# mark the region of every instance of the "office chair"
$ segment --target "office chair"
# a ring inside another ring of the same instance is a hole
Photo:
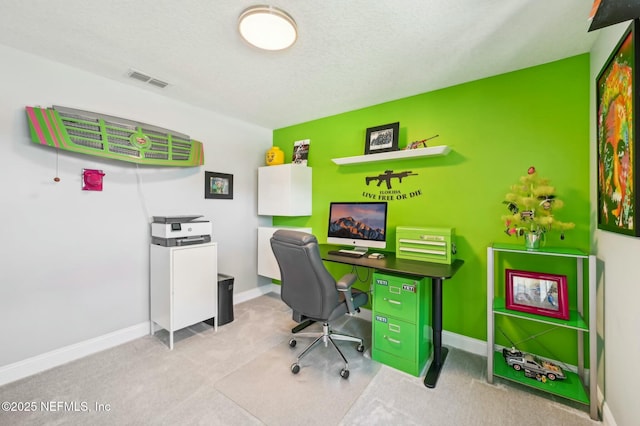
[[[348,361],[333,340],[341,340],[358,342],[357,351],[364,352],[363,338],[335,333],[331,330],[329,323],[345,314],[354,315],[368,300],[367,294],[351,287],[356,279],[356,274],[348,274],[336,281],[326,269],[321,258],[317,241],[314,235],[292,230],[277,230],[272,236],[270,243],[281,273],[281,299],[293,310],[293,319],[299,323],[309,320],[323,323],[322,334],[298,355],[296,362],[290,368],[295,375],[300,371],[299,361],[322,341],[326,347],[330,344],[334,347],[343,359],[345,366],[340,372],[340,376],[347,380],[349,374]],[[288,344],[294,348],[297,341],[292,337]]]

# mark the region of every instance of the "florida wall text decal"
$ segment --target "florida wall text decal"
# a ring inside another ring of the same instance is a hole
[[[384,172],[378,175],[365,177],[365,182],[368,187],[373,181],[378,183],[374,186],[378,189],[376,194],[376,190],[372,188],[364,190],[362,194],[364,198],[385,201],[402,200],[410,198],[414,198],[423,194],[420,189],[408,192],[404,192],[399,188],[403,183],[403,179],[412,176],[418,176],[418,174],[411,171],[403,171],[395,173],[391,170],[385,170]],[[380,186],[385,183],[385,187]]]

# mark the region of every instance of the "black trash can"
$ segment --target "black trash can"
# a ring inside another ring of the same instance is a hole
[[[233,305],[233,293],[234,277],[222,274],[218,274],[218,326],[220,326],[231,322],[234,320]],[[214,318],[212,318],[204,322],[212,326],[214,325]]]

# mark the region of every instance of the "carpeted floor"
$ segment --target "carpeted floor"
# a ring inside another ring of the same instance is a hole
[[[346,317],[333,328],[365,337],[365,354],[358,353],[352,343],[338,342],[349,361],[350,375],[347,381],[338,376],[343,363],[332,348],[317,348],[301,362],[301,372],[294,376],[290,371],[290,364],[311,339],[299,337],[297,347],[289,348],[290,329],[296,324],[290,319],[290,311],[274,293],[235,306],[233,322],[220,327],[217,333],[204,323],[176,332],[174,351],[167,350],[168,335],[163,331],[53,369],[31,377],[0,387],[0,401],[19,402],[36,410],[17,412],[0,411],[0,425],[138,425],[155,424],[178,425],[529,425],[601,425],[589,419],[586,407],[566,405],[546,395],[497,379],[495,384],[486,383],[486,358],[454,349],[450,351],[436,388],[428,389],[422,383],[423,377],[415,377],[370,360],[371,324],[363,319]]]

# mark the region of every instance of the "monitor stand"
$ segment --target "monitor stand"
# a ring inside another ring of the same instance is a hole
[[[368,249],[367,247],[352,247],[354,248],[346,249],[341,249],[338,251],[345,253],[351,253],[358,254],[362,256],[363,256],[367,253]]]

